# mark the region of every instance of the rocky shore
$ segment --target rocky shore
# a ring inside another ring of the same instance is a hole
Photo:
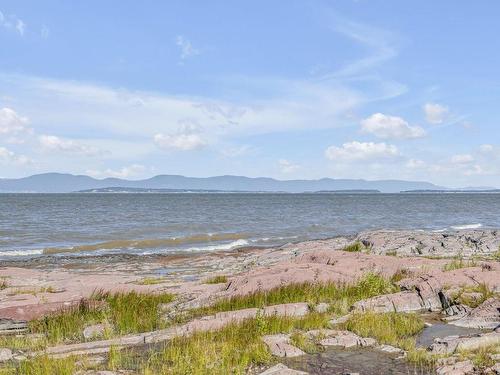
[[[275,290],[290,285],[353,285],[370,273],[392,282],[392,292],[359,300],[346,307],[347,314],[339,316],[328,302],[311,305],[310,301],[237,310],[192,319],[162,330],[102,341],[94,340],[46,348],[43,353],[61,357],[72,355],[103,355],[113,347],[124,347],[163,342],[202,331],[213,331],[235,323],[272,316],[303,317],[311,312],[331,315],[328,329],[305,330],[302,334],[317,347],[354,348],[367,351],[376,350],[397,358],[407,356],[407,349],[388,345],[375,337],[365,337],[348,329],[350,319],[365,314],[382,314],[431,313],[441,321],[459,328],[480,330],[472,335],[439,337],[426,350],[434,359],[433,371],[439,374],[461,374],[500,373],[499,355],[500,345],[500,230],[476,230],[451,232],[391,231],[367,231],[354,236],[287,244],[281,247],[208,253],[195,256],[167,256],[94,258],[47,258],[5,263],[0,269],[0,335],[26,335],[29,321],[51,315],[78,305],[98,290],[110,292],[172,293],[176,298],[163,308],[164,319],[171,320],[188,312],[212,306],[218,302]],[[261,338],[274,358],[309,357],[303,350],[295,346],[290,333],[279,333]],[[316,371],[314,365],[303,366],[286,361],[274,367],[262,368],[263,374],[296,374]],[[0,348],[0,363],[10,363],[39,354],[32,352],[20,354],[15,348]],[[486,367],[466,358],[463,353],[479,351],[488,348]],[[215,276],[220,276],[221,282],[209,282]],[[248,373],[256,373],[254,368],[248,368]]]

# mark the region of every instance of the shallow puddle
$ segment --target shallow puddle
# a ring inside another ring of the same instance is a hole
[[[430,346],[433,342],[435,338],[442,338],[448,336],[455,335],[464,336],[476,334],[483,332],[485,332],[479,329],[471,328],[460,327],[450,324],[442,322],[435,322],[431,327],[426,327],[418,337],[416,343],[418,347],[422,347],[426,348]]]
[[[284,363],[289,367],[298,370],[304,371],[310,374],[335,374],[358,373],[361,375],[423,375],[434,374],[433,370],[413,365],[402,359],[398,359],[396,355],[386,353],[371,349],[343,349],[331,347],[320,353],[294,358],[287,359]]]

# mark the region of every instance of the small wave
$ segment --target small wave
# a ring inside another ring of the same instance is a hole
[[[182,250],[188,252],[207,251],[228,250],[232,250],[241,247],[249,245],[249,241],[242,239],[238,239],[238,240],[225,244],[197,247],[193,247]]]
[[[477,229],[483,226],[481,225],[483,224],[477,223],[475,224],[470,224],[455,226],[451,226],[452,229],[457,230],[458,230]]]
[[[222,233],[216,234],[208,233],[182,237],[175,237],[159,239],[127,240],[113,240],[94,244],[74,246],[72,247],[57,247],[45,248],[42,254],[74,253],[89,252],[103,250],[128,249],[142,249],[168,247],[192,243],[215,242],[227,240],[238,240],[248,235],[241,233]]]
[[[4,251],[0,252],[0,257],[9,256],[23,256],[36,255],[40,255],[44,254],[42,249],[37,249],[35,250],[18,250]]]

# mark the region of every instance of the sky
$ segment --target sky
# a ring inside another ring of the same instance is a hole
[[[113,177],[140,179],[159,174],[177,174],[201,177],[219,175],[267,176],[282,179],[350,178],[423,180],[450,187],[481,186],[500,187],[500,25],[498,21],[499,1],[398,1],[394,0],[280,1],[117,1],[0,0],[0,178],[15,178],[45,172],[84,174],[98,178]]]

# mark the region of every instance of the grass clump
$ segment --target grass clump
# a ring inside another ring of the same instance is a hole
[[[313,313],[301,319],[285,317],[259,317],[236,324],[232,324],[218,331],[196,333],[192,336],[175,338],[159,352],[152,354],[145,365],[144,374],[150,375],[165,374],[244,374],[248,366],[272,363],[273,359],[262,340],[263,335],[279,333],[287,333],[299,328],[312,325],[317,328],[326,327],[328,316]]]
[[[163,328],[165,324],[162,320],[158,311],[159,304],[173,301],[173,295],[167,293],[159,294],[144,294],[133,291],[124,293],[96,293],[87,300],[82,300],[77,307],[30,322],[29,329],[31,333],[44,333],[47,337],[48,343],[53,344],[64,342],[79,341],[83,340],[82,332],[85,327],[92,324],[105,323],[109,324],[113,332],[120,335],[129,333],[142,332]]]
[[[367,249],[362,242],[358,241],[344,247],[342,250],[348,252],[361,252],[367,250]]]
[[[218,301],[214,305],[198,309],[192,312],[193,316],[198,316],[212,314],[219,312],[255,307],[260,307],[279,304],[299,302],[307,302],[313,305],[323,302],[331,303],[333,312],[345,312],[352,303],[367,298],[382,294],[392,293],[397,290],[393,283],[378,274],[373,273],[369,273],[365,275],[354,284],[339,284],[332,282],[324,283],[310,282],[285,285],[266,291],[260,291],[244,296],[238,296]]]
[[[165,281],[163,278],[159,277],[146,277],[136,282],[136,284],[141,285],[154,285],[159,284]]]
[[[464,258],[460,256],[461,257],[455,257],[451,262],[444,265],[443,270],[444,271],[450,271],[463,268],[474,267],[478,265],[476,261],[473,259],[469,260],[465,260]]]
[[[477,285],[471,286],[467,286],[462,288],[457,292],[451,295],[451,299],[454,304],[461,304],[466,305],[473,308],[477,307],[489,298],[494,296],[495,292],[490,289],[486,283],[482,283]]]
[[[46,356],[40,356],[33,359],[20,362],[19,367],[12,373],[21,375],[73,375],[77,368],[75,358],[71,357],[63,359],[53,359]]]
[[[424,327],[424,322],[422,318],[416,314],[396,313],[377,313],[367,312],[369,313],[355,314],[346,322],[342,324],[343,328],[353,332],[363,337],[372,337],[376,339],[381,343],[390,345],[407,350],[415,349],[415,337]]]
[[[5,278],[0,278],[0,290],[3,290],[9,287],[9,285]]]
[[[500,247],[497,251],[492,254],[492,256],[493,260],[498,261],[500,261]]]
[[[392,283],[396,283],[406,278],[413,276],[414,273],[410,270],[406,268],[401,268],[403,269],[400,269],[391,276],[390,280]]]
[[[212,277],[205,280],[204,283],[207,284],[214,284],[227,283],[228,279],[227,276],[223,275],[219,275]]]

